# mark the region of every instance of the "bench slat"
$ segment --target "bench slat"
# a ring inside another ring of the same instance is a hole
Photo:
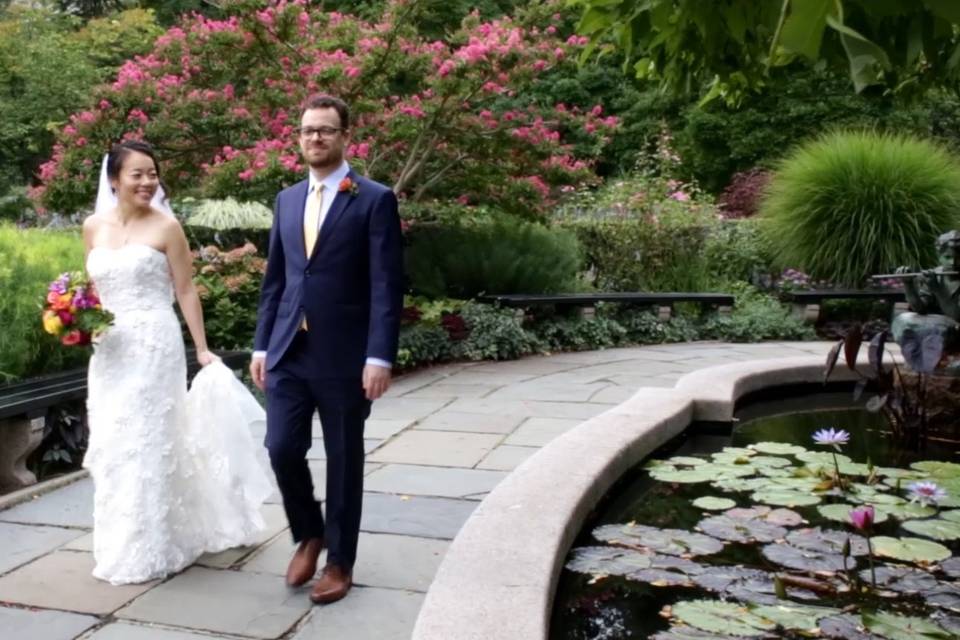
[[[671,304],[679,302],[691,302],[724,306],[732,306],[735,299],[733,295],[720,293],[695,293],[661,292],[652,293],[636,292],[613,292],[609,293],[559,294],[507,294],[483,296],[481,300],[498,303],[504,306],[521,306],[531,304],[575,305],[587,305],[599,302],[628,302],[646,304]]]

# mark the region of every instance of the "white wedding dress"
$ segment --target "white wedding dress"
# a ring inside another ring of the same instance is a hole
[[[258,458],[249,423],[265,418],[263,409],[226,366],[217,361],[198,372],[188,394],[186,364],[181,328],[173,308],[173,284],[166,255],[148,245],[130,244],[117,249],[97,247],[90,251],[86,266],[105,307],[115,315],[114,324],[99,338],[89,365],[88,386],[89,446],[83,463],[94,479],[94,576],[115,584],[139,583],[182,570],[203,554],[251,543],[264,524],[259,509],[273,488]]]

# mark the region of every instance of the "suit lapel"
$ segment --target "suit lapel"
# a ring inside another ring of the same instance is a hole
[[[295,186],[296,190],[290,201],[292,205],[288,210],[289,212],[287,225],[290,236],[293,242],[290,246],[298,248],[298,255],[303,256],[306,260],[306,252],[303,228],[303,220],[307,194],[309,189],[309,180],[304,180]]]
[[[311,260],[316,256],[320,249],[326,242],[336,224],[340,221],[349,205],[350,205],[356,197],[348,191],[338,191],[335,194],[334,199],[321,225],[319,235],[312,255]],[[356,184],[355,177],[352,170],[346,176]]]

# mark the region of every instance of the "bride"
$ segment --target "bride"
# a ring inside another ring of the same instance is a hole
[[[273,489],[259,462],[248,424],[263,417],[263,410],[233,374],[207,347],[199,298],[192,280],[192,259],[183,230],[164,202],[155,154],[147,143],[131,141],[116,145],[105,159],[95,212],[83,224],[87,271],[105,307],[115,315],[114,323],[97,339],[88,374],[89,445],[83,464],[94,480],[94,577],[116,584],[144,582],[182,570],[203,554],[249,543],[264,526],[259,508]],[[181,328],[172,305],[175,297],[182,312],[203,368],[187,392],[187,370]]]

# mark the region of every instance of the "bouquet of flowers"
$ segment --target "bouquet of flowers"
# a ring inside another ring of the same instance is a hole
[[[113,322],[113,315],[108,311],[103,309],[93,286],[82,272],[63,273],[49,285],[42,318],[43,327],[46,332],[60,339],[61,343],[66,346],[89,345],[91,340],[107,328]]]

